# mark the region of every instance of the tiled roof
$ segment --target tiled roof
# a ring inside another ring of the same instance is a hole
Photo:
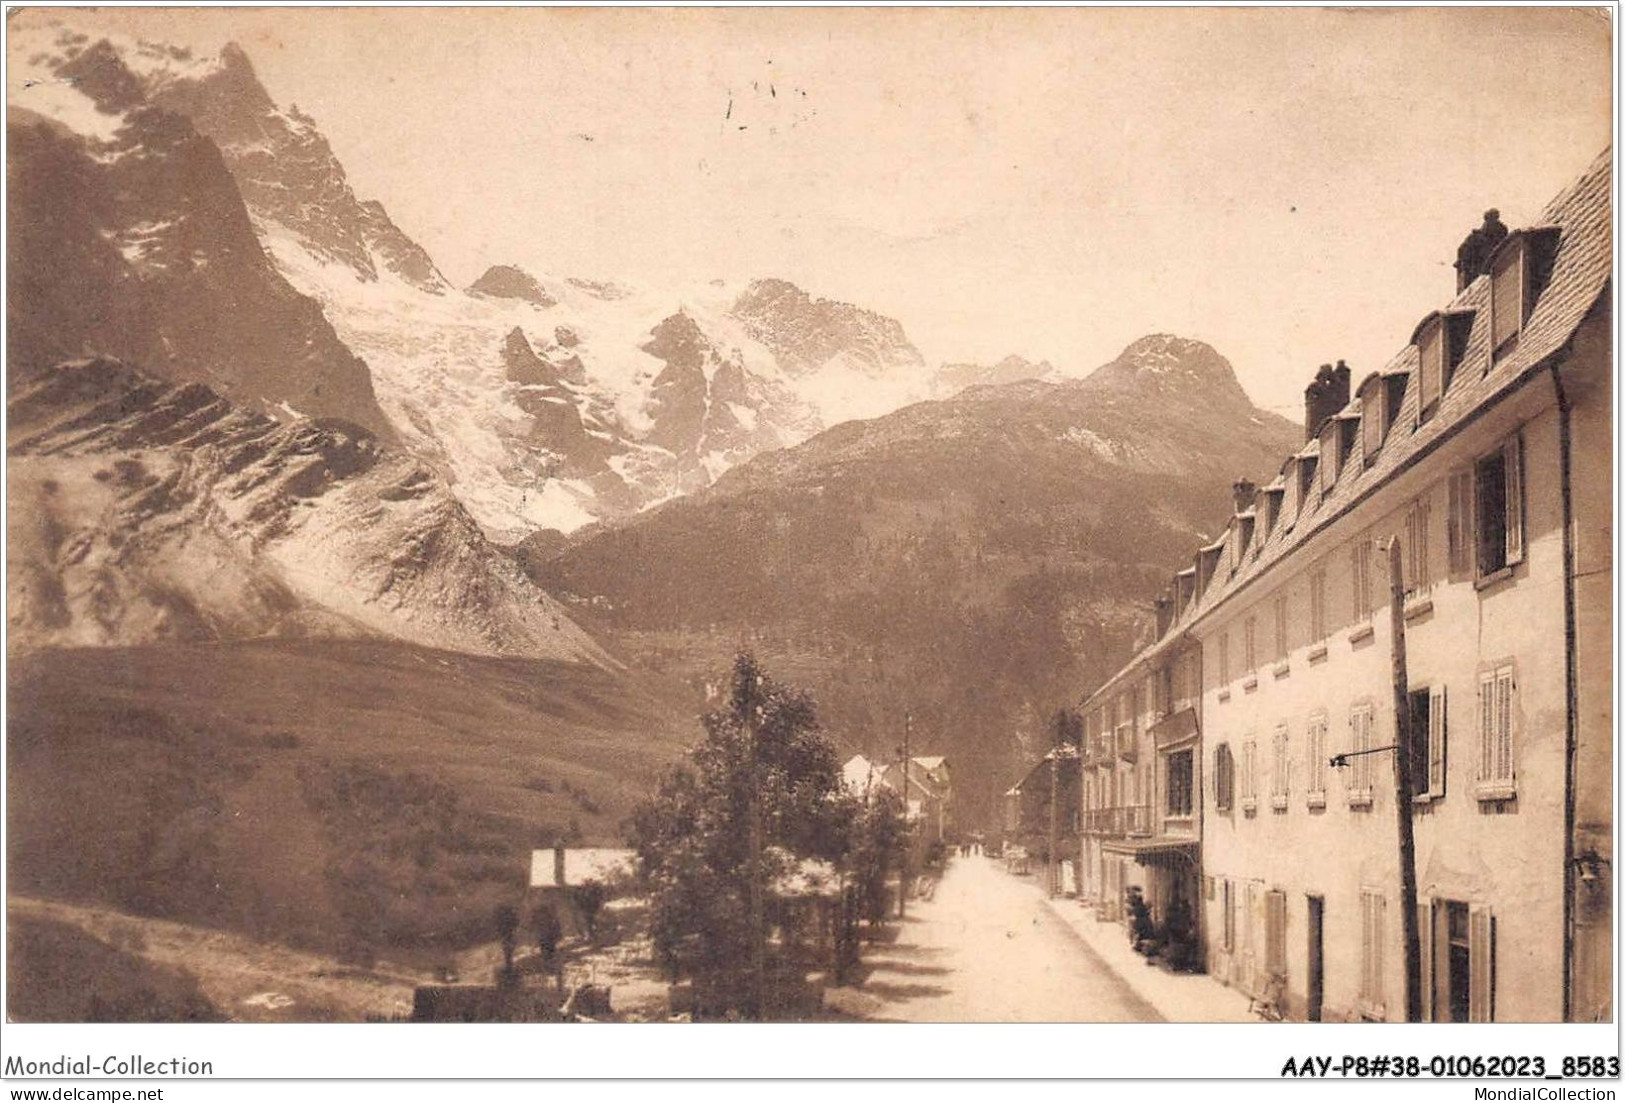
[[[1323,494],[1320,472],[1295,517],[1284,517],[1267,539],[1251,541],[1237,564],[1227,545],[1204,594],[1184,610],[1163,637],[1143,650],[1089,697],[1090,702],[1114,688],[1124,677],[1181,640],[1188,629],[1295,551],[1298,547],[1449,436],[1479,410],[1497,402],[1565,346],[1607,286],[1612,268],[1611,149],[1604,149],[1581,177],[1548,205],[1534,228],[1557,228],[1559,235],[1552,273],[1524,327],[1516,347],[1491,366],[1488,345],[1489,277],[1481,275],[1441,312],[1474,314],[1465,352],[1437,409],[1427,421],[1417,424],[1418,387],[1408,385],[1395,423],[1370,468],[1364,464],[1363,443],[1357,439],[1337,482]],[[1416,375],[1419,359],[1418,347],[1409,343],[1379,373]],[[1357,420],[1361,401],[1356,397],[1337,416]],[[1319,439],[1309,441],[1295,456],[1318,456]]]

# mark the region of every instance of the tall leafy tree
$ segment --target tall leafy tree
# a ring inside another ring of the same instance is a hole
[[[737,658],[725,704],[701,718],[706,737],[633,814],[630,832],[651,897],[651,928],[657,952],[675,977],[683,968],[712,982],[725,981],[751,960],[753,940],[762,936],[752,925],[752,876],[765,886],[806,857],[841,863],[852,848],[859,804],[842,793],[836,748],[819,726],[811,697],[766,676],[748,653]],[[752,799],[762,835],[759,860],[750,850]]]

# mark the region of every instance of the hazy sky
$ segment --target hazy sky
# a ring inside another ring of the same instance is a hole
[[[1209,341],[1230,358],[1254,399],[1292,414],[1315,365],[1343,356],[1361,373],[1388,360],[1423,315],[1452,295],[1454,247],[1490,205],[1512,226],[1526,222],[1610,141],[1610,20],[1601,10],[1420,10],[731,10],[321,11],[286,9],[100,13],[122,29],[211,50],[229,38],[244,45],[273,97],[313,114],[364,197],[377,197],[458,284],[499,262],[638,283],[773,275],[898,316],[928,359],[991,359],[1016,351],[1081,374],[1144,333],[1166,331]]]

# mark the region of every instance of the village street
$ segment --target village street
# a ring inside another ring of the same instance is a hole
[[[935,1022],[1161,1021],[1157,1012],[1110,970],[1100,957],[1050,911],[1035,877],[1014,877],[995,861],[975,856],[953,859],[930,900],[911,900],[896,942],[867,946],[863,957],[868,977],[860,987],[829,990],[826,1005],[844,1015],[870,1020]]]

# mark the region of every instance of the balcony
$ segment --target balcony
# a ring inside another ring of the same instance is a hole
[[[1112,838],[1128,836],[1148,836],[1152,834],[1152,822],[1151,809],[1148,803],[1118,807],[1085,809],[1083,813],[1084,834]]]
[[[1130,836],[1149,836],[1152,832],[1152,825],[1151,808],[1149,804],[1128,805],[1122,810],[1123,814],[1125,833]]]
[[[1112,807],[1085,809],[1083,813],[1085,833],[1093,836],[1119,837],[1123,835],[1123,808]]]

